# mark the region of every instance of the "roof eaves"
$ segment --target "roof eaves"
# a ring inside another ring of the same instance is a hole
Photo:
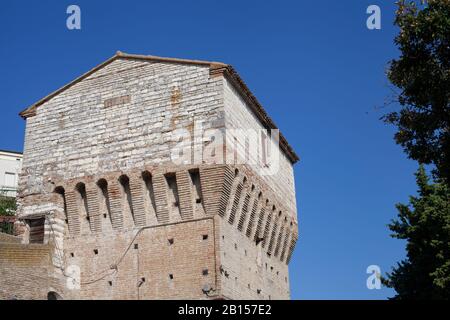
[[[14,151],[10,150],[6,150],[0,149],[0,153],[6,153],[18,155],[23,155],[23,153],[21,152]]]

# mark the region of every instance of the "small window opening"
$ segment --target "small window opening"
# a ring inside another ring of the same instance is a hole
[[[27,220],[27,221],[29,228],[29,243],[43,244],[44,242],[44,235],[45,227],[44,229],[45,222],[45,218],[41,218],[37,219]]]

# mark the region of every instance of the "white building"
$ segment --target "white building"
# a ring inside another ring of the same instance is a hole
[[[0,150],[0,195],[15,197],[17,192],[18,180],[18,175],[21,169],[23,155],[21,153],[10,151]]]

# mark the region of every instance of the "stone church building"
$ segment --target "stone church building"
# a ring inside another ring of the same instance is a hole
[[[29,107],[20,114],[26,121],[24,156],[19,182],[18,206],[14,236],[0,234],[0,299],[290,299],[288,265],[298,237],[298,230],[293,167],[298,157],[261,105],[232,66],[222,63],[127,54],[119,52],[111,58]]]

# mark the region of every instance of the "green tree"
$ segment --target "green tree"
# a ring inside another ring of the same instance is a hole
[[[3,195],[0,192],[0,216],[12,216],[15,214],[16,208],[16,199],[12,197],[8,197]]]
[[[397,2],[398,8],[396,15],[395,23],[400,30],[394,41],[400,51],[400,57],[391,61],[388,70],[388,77],[391,83],[400,90],[397,97],[400,106],[399,110],[387,114],[382,118],[385,122],[396,125],[395,141],[402,146],[409,157],[423,164],[432,164],[435,168],[434,172],[435,177],[442,178],[448,185],[450,181],[450,107],[449,103],[450,81],[450,0],[443,0],[409,1],[402,0]]]
[[[8,222],[2,222],[1,219],[2,216],[12,216],[15,214],[16,210],[16,199],[11,197],[8,197],[2,194],[1,189],[0,192],[0,232],[8,233],[12,234],[13,230],[13,226],[12,223]]]
[[[430,183],[423,166],[420,167],[416,174],[416,180],[419,188],[417,197],[411,196],[409,204],[397,204],[398,216],[389,226],[393,237],[406,240],[407,258],[399,263],[383,280],[384,284],[398,292],[394,299],[450,299],[450,189],[446,183]]]

